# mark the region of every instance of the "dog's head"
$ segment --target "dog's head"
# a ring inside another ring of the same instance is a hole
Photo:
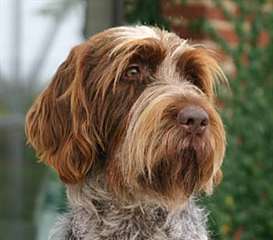
[[[216,81],[225,78],[220,68],[208,50],[202,47],[191,45],[176,35],[156,28],[139,26],[112,28],[94,36],[87,41],[73,48],[67,59],[59,68],[53,80],[37,99],[28,113],[26,131],[29,142],[33,145],[41,160],[55,168],[63,182],[70,184],[82,183],[90,173],[104,175],[108,189],[119,196],[133,198],[142,196],[169,201],[177,199],[185,199],[195,192],[203,191],[211,193],[213,185],[218,182],[221,176],[221,166],[225,150],[225,135],[222,122],[215,109],[214,96],[214,86]]]

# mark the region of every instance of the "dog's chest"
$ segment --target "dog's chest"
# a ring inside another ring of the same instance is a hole
[[[206,221],[206,214],[193,203],[190,203],[187,208],[182,211],[171,215],[161,208],[142,209],[138,208],[134,209],[124,209],[120,210],[110,206],[108,209],[100,209],[99,215],[91,214],[85,210],[80,208],[74,210],[71,216],[70,225],[71,227],[68,239],[71,240],[207,240]]]

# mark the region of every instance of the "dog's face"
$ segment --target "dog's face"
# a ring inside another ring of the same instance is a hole
[[[34,147],[42,160],[56,169],[61,179],[68,184],[83,183],[89,174],[104,175],[108,189],[117,195],[129,198],[152,198],[164,201],[183,201],[193,193],[201,191],[211,192],[213,184],[219,181],[221,174],[220,168],[225,150],[225,134],[221,120],[215,108],[213,91],[216,79],[225,79],[220,68],[208,50],[197,46],[192,46],[174,34],[155,28],[140,26],[113,28],[98,34],[72,50],[67,59],[59,68],[53,80],[45,91],[39,96],[27,115],[26,131],[29,141]]]

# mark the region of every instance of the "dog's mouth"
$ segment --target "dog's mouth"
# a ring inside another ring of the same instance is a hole
[[[183,183],[184,191],[190,195],[194,190],[199,190],[204,182],[208,181],[213,171],[213,151],[211,146],[207,140],[203,139],[192,139],[187,146],[181,149],[180,153],[180,157],[181,165],[180,173],[183,179]]]
[[[152,179],[149,181],[147,176],[143,175],[139,178],[140,182],[146,187],[150,186],[155,192],[160,193],[166,196],[171,192],[174,193],[179,189],[183,192],[184,196],[189,197],[194,192],[198,192],[201,188],[203,183],[207,181],[210,177],[212,173],[213,168],[212,153],[207,146],[202,147],[202,142],[204,146],[204,142],[200,141],[196,141],[193,139],[184,144],[178,149],[170,148],[166,150],[165,154],[163,153],[161,160],[157,161],[157,162],[153,168]]]
[[[207,158],[208,151],[212,151],[211,150],[209,139],[210,139],[209,133],[207,130],[206,134],[201,134],[203,135],[193,133],[189,133],[184,131],[183,134],[178,134],[181,136],[176,138],[180,140],[178,140],[176,146],[176,154],[180,155],[179,156],[179,159],[184,162],[188,160],[192,162],[192,161],[201,162],[203,158]]]
[[[176,149],[168,149],[166,152],[167,156],[166,160],[162,160],[168,162],[169,167],[169,173],[170,181],[179,186],[183,188],[183,191],[186,196],[190,196],[194,192],[200,190],[203,184],[209,180],[212,174],[213,170],[213,151],[210,143],[207,137],[203,136],[202,137],[194,135],[189,135],[185,137],[177,144]]]
[[[200,170],[198,153],[194,147],[190,146],[190,147],[182,149],[181,150],[180,157],[180,161],[179,182],[181,182],[183,187],[183,189],[186,195],[190,195],[194,190],[195,189],[199,179],[199,175]]]

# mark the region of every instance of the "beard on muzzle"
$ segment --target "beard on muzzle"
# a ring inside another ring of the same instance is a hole
[[[213,161],[212,150],[209,144],[203,144],[203,147],[198,143],[187,142],[190,144],[183,144],[183,147],[179,144],[171,149],[167,147],[160,160],[157,160],[153,168],[150,180],[146,174],[139,177],[139,181],[144,188],[149,189],[164,196],[175,197],[177,193],[182,191],[184,196],[188,197],[195,192],[200,190],[205,183],[210,179],[213,171]]]
[[[194,139],[192,138],[182,147],[179,156],[180,163],[181,163],[178,177],[177,178],[177,184],[182,184],[183,191],[186,196],[190,196],[194,192],[200,191],[204,185],[208,182],[211,177],[213,173],[213,150],[211,146],[208,141],[204,138],[205,139]]]
[[[184,192],[186,196],[190,196],[194,191],[195,189],[199,188],[202,173],[202,169],[200,167],[200,159],[198,159],[198,154],[195,148],[191,147],[189,147],[181,150],[181,160],[179,160],[183,163],[181,165],[180,176],[178,176],[178,182],[179,180],[182,185],[183,191]]]

